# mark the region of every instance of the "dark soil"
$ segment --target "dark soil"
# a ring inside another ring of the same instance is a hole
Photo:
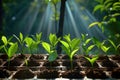
[[[109,77],[107,76],[106,75],[103,71],[104,70],[98,69],[87,69],[86,74],[86,75],[88,78],[97,79],[105,79]]]
[[[38,55],[32,54],[34,55],[31,55],[30,59],[33,59],[37,60],[42,59],[43,61],[44,57],[43,55]]]
[[[17,59],[22,59],[23,60],[27,58],[28,57],[23,54],[20,54],[18,55],[13,59],[19,58]]]
[[[63,54],[62,59],[69,59],[69,56],[68,55],[64,55]],[[78,59],[78,57],[74,55],[73,58],[74,59]]]
[[[34,74],[31,70],[27,69],[23,70],[25,69],[21,70],[17,72],[16,73],[13,77],[13,78],[20,79],[29,79],[34,77]]]
[[[6,54],[2,54],[1,56],[0,54],[0,59],[4,59],[2,60],[5,61],[9,58],[8,57]]]
[[[119,60],[120,62],[120,55],[116,55],[109,57],[113,60]]]
[[[66,60],[62,62],[62,66],[66,66],[68,68],[72,67],[71,66],[71,62],[68,60]],[[72,64],[73,64],[73,68],[78,67],[79,66],[77,62],[73,61]]]
[[[14,58],[16,59],[10,60],[10,62],[8,61],[3,65],[5,66],[20,66],[22,64],[22,60],[18,58]]]
[[[101,64],[103,67],[112,67],[110,68],[114,67],[118,67],[117,64],[109,60],[103,60]]]
[[[0,59],[0,65],[4,62],[2,61],[4,60]]]
[[[38,73],[37,78],[44,79],[52,79],[59,78],[59,72],[55,70],[51,70],[45,69],[46,70],[42,70],[42,71]]]
[[[111,76],[113,78],[115,78],[120,79],[120,68],[116,68],[114,69],[113,70]]]
[[[40,63],[39,62],[32,59],[28,60],[28,61],[27,65],[26,64],[25,62],[24,66],[36,66],[40,66]]]
[[[55,61],[51,62],[48,61],[44,62],[43,66],[49,66],[47,67],[52,66],[53,67],[60,66],[59,62],[57,61]]]
[[[75,79],[79,79],[84,78],[84,74],[83,74],[78,70],[70,70],[63,72],[61,76],[64,78]]]
[[[7,78],[11,75],[10,71],[9,71],[5,69],[1,70],[0,71],[0,78]]]
[[[99,58],[96,60],[109,60],[108,56],[104,55],[99,55]]]

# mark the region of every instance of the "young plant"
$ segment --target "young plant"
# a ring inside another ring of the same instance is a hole
[[[93,69],[95,61],[100,57],[96,56],[92,58],[86,57],[85,57],[90,63]]]
[[[21,50],[20,48],[21,54],[25,53],[24,52],[24,41],[25,43],[23,35],[20,31],[19,36],[19,37],[15,35],[13,35],[18,41],[20,45]]]
[[[82,41],[81,39],[82,43],[82,48],[83,50],[86,54],[87,56],[89,53],[95,46],[94,44],[90,44],[90,43],[92,39],[93,38],[87,38],[86,39],[87,35],[81,34],[81,37]]]
[[[18,44],[16,43],[14,43],[11,45],[10,46],[7,50],[4,46],[4,49],[8,56],[8,61],[10,61],[11,57],[17,52],[18,48]]]
[[[32,55],[32,51],[35,49],[37,49],[39,42],[35,42],[31,37],[26,37],[24,41],[25,41],[26,45],[26,46],[29,50]]]
[[[78,50],[79,50],[80,44],[80,39],[76,38],[75,38],[71,40],[70,35],[70,34],[64,36],[65,41],[61,40],[60,41],[62,45],[62,48],[69,57],[71,64],[71,70],[73,67],[73,57]]]
[[[49,40],[50,42],[49,43],[45,42],[42,42],[42,44],[43,48],[47,51],[49,55],[48,60],[51,62],[55,60],[56,60],[56,59],[58,55],[57,56],[56,46],[58,42],[60,39],[61,38],[56,38],[58,37],[54,34],[50,34],[49,36]]]
[[[4,36],[2,36],[2,43],[3,41],[4,45],[2,45],[2,47],[6,53],[8,57],[8,61],[10,62],[11,57],[16,53],[18,48],[18,44],[17,43],[13,43],[9,41],[12,39],[6,40],[8,39]],[[10,63],[9,62],[9,64],[10,64]]]
[[[33,34],[33,37],[36,43],[39,44],[43,41],[41,41],[42,33],[43,32],[39,33],[36,33],[35,37]],[[37,44],[37,54],[39,49],[39,48]]]
[[[107,53],[107,52],[110,48],[111,47],[107,47],[105,44],[106,40],[105,40],[101,42],[97,39],[95,38],[93,38],[93,42],[97,47],[97,48],[101,50],[105,53]]]
[[[117,54],[119,54],[120,52],[119,50],[120,44],[116,45],[112,40],[108,39],[108,40],[111,44],[112,45],[114,50],[116,53]]]

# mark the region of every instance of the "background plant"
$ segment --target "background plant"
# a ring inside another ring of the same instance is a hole
[[[78,50],[79,50],[80,46],[80,39],[79,38],[75,38],[71,40],[70,35],[69,33],[68,35],[66,35],[62,38],[66,39],[64,41],[62,40],[59,41],[61,42],[63,51],[68,55],[71,63],[71,70],[73,67],[73,63],[72,65],[73,61],[73,57]]]

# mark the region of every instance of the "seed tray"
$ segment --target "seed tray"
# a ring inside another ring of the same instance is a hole
[[[53,62],[51,63],[47,60],[48,56],[48,54],[32,54],[34,55],[28,54],[22,54],[24,55],[19,54],[15,55],[11,58],[9,66],[8,67],[8,63],[7,58],[4,58],[2,57],[7,55],[1,54],[0,57],[0,78],[1,80],[8,79],[36,79],[40,80],[45,79],[52,79],[50,80],[57,79],[71,79],[75,80],[92,79],[103,79],[105,80],[120,79],[120,61],[119,54],[115,59],[116,55],[111,55],[103,56],[103,58],[96,60],[96,61],[93,68],[90,63],[84,58],[84,55],[75,55],[73,59],[73,67],[71,70],[69,58],[64,54],[60,54],[57,59]],[[25,60],[27,60],[28,63],[26,64]]]

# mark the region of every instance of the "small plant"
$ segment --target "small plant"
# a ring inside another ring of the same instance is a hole
[[[25,41],[26,45],[26,46],[29,50],[32,55],[32,51],[38,47],[39,42],[35,42],[31,37],[26,37],[24,41]]]
[[[48,59],[51,63],[53,61],[57,58],[58,54],[57,56],[56,46],[58,42],[60,39],[61,38],[56,38],[58,37],[54,34],[50,34],[49,37],[49,39],[50,43],[44,42],[42,42],[42,44],[43,48],[47,51],[49,55]]]
[[[33,37],[36,43],[39,44],[43,41],[41,41],[42,33],[43,32],[39,33],[36,33],[35,37],[33,34]],[[37,46],[37,54],[39,49],[38,45],[35,46]]]
[[[116,53],[117,54],[119,54],[120,52],[119,50],[120,44],[116,45],[112,40],[108,39],[108,40],[111,44],[112,45],[114,50]]]
[[[62,48],[69,57],[71,64],[71,70],[73,67],[73,57],[75,54],[79,49],[80,43],[80,39],[76,38],[75,38],[71,40],[70,35],[70,34],[64,36],[65,41],[61,40],[60,41],[62,45]]]
[[[100,57],[96,56],[92,58],[86,57],[85,57],[90,63],[93,68],[94,66],[95,61]]]
[[[20,45],[21,50],[20,48],[21,54],[25,53],[24,52],[24,41],[25,43],[23,35],[20,31],[19,36],[18,38],[16,35],[13,35],[18,41]]]
[[[106,52],[110,49],[109,45],[108,48],[105,44],[106,40],[105,40],[101,42],[97,39],[95,38],[93,38],[93,42],[97,47],[99,49],[106,53],[108,53]]]
[[[16,53],[18,48],[18,44],[17,43],[13,43],[9,41],[11,39],[7,40],[8,39],[4,36],[2,36],[2,40],[4,44],[3,46],[2,44],[2,47],[6,53],[8,57],[8,61],[10,62],[11,57]],[[9,45],[8,46],[8,44],[9,44]],[[9,62],[9,64],[10,64],[10,63]]]
[[[82,44],[82,48],[83,50],[86,54],[87,56],[89,53],[95,46],[94,44],[90,44],[91,40],[93,39],[91,38],[86,38],[87,35],[82,34],[81,37],[82,41],[81,39],[82,43],[80,44]]]

